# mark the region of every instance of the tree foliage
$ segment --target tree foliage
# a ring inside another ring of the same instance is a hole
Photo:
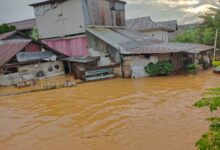
[[[145,68],[145,72],[149,74],[151,76],[166,76],[171,74],[173,70],[173,66],[171,62],[169,61],[160,61],[155,64],[153,63],[148,64]]]
[[[184,32],[176,36],[174,42],[191,43],[197,43],[209,45],[213,45],[214,43],[215,33],[216,29],[220,28],[220,10],[218,9],[213,9],[214,8],[210,9],[210,11],[211,12],[199,17],[202,18],[204,20],[202,24],[200,24],[195,27],[188,29]],[[220,42],[218,43],[219,45],[220,43]]]
[[[16,27],[13,25],[4,24],[0,25],[0,34],[6,33],[9,32],[16,30]]]
[[[209,118],[207,119],[211,124],[208,132],[201,137],[201,139],[195,144],[197,145],[199,150],[219,150],[220,148],[220,118],[218,117],[212,117],[214,118]],[[209,107],[211,112],[217,110],[219,107],[220,109],[220,88],[213,88],[215,89],[210,89],[205,93],[205,97],[200,100],[194,104],[194,106],[199,108],[204,107]]]
[[[37,27],[33,27],[33,28],[29,36],[34,39],[37,40],[39,39],[39,35]]]

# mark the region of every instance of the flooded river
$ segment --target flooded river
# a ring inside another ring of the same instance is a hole
[[[193,103],[200,99],[206,88],[219,86],[220,82],[220,75],[215,75],[210,72],[206,72],[196,75],[154,78],[136,79],[117,79],[105,81],[87,83],[79,85],[75,88],[71,88],[13,96],[4,97],[0,97],[0,149],[3,150],[192,150],[196,149],[195,143],[203,133],[207,131],[209,123],[203,120],[212,114],[206,109],[197,109],[192,107]],[[1,88],[0,93],[4,91],[10,91],[10,89],[4,90]]]

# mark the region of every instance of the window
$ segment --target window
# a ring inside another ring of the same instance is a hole
[[[144,57],[148,59],[151,57],[151,54],[144,54]]]

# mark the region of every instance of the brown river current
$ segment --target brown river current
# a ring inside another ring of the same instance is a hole
[[[212,115],[207,108],[197,109],[192,106],[194,102],[201,98],[206,88],[214,87],[218,87],[220,83],[220,75],[215,75],[210,71],[195,75],[153,78],[137,79],[118,79],[82,84],[76,87],[14,96],[0,97],[0,149],[3,150],[192,150],[196,149],[195,144],[202,134],[206,132],[209,124],[204,119]],[[0,93],[14,91],[14,88],[0,88]]]

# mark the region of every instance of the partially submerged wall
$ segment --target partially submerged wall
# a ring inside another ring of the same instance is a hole
[[[144,67],[145,68],[149,63],[157,63],[158,61],[167,60],[171,60],[172,58],[170,54],[168,53],[164,53],[166,54],[154,54],[148,55],[148,57],[144,55],[131,56],[127,56],[123,57],[123,64],[122,68],[124,75],[124,77],[129,78],[140,78],[149,76],[145,71]],[[117,72],[118,74],[118,69]],[[179,59],[178,60],[179,62]]]
[[[148,64],[152,62],[152,63],[156,63],[158,60],[159,59],[155,56],[151,56],[148,58],[147,58],[143,55],[140,55],[136,56],[127,56],[123,58],[123,64],[122,68],[124,75],[125,78],[131,78],[129,77],[135,78],[139,78],[148,76],[148,75],[145,71],[144,69]]]
[[[28,65],[20,67],[18,67],[18,72],[16,73],[5,75],[1,74],[0,77],[0,85],[4,86],[15,85],[20,82],[31,80],[40,79],[42,79],[56,76],[63,75],[65,74],[63,62],[62,61],[58,61],[56,62],[47,62],[34,65]]]

